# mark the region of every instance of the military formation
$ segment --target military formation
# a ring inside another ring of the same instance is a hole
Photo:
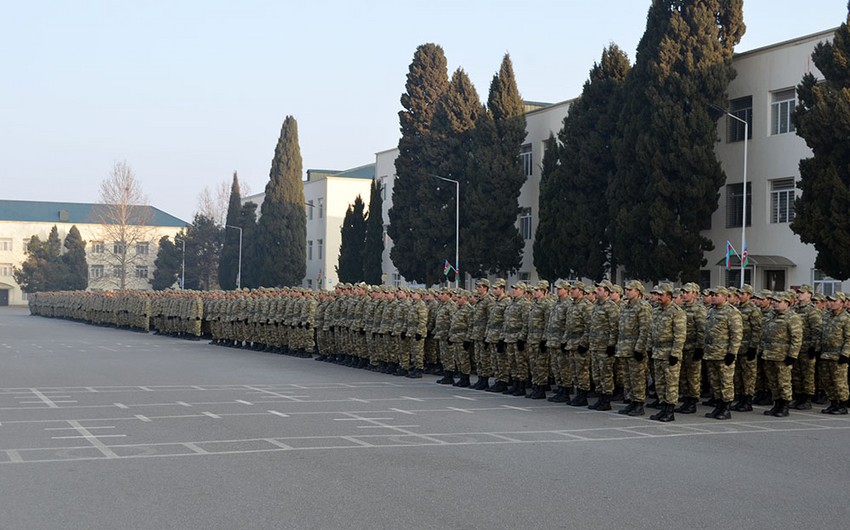
[[[748,412],[756,405],[772,405],[764,414],[779,417],[829,402],[823,414],[847,415],[850,348],[850,301],[843,293],[815,294],[807,284],[794,291],[755,293],[749,284],[737,289],[720,286],[703,290],[692,282],[677,288],[663,281],[648,291],[641,281],[631,280],[622,287],[605,280],[592,285],[565,281],[509,284],[503,279],[479,279],[474,292],[455,288],[426,289],[341,283],[333,292],[298,288],[266,288],[229,291],[88,291],[33,293],[29,298],[31,314],[199,340],[208,337],[210,344],[293,355],[417,380],[428,373],[440,376],[437,383],[608,412],[618,400],[627,405],[616,412],[634,417],[647,415],[647,408],[657,410],[649,419],[665,422],[675,421],[675,414],[695,414],[699,404],[713,408],[704,417],[728,421],[733,411]]]

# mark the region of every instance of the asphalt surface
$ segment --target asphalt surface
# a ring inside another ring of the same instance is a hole
[[[610,413],[438,385],[434,376],[411,380],[292,357],[219,347],[167,337],[29,316],[25,308],[0,308],[0,529],[231,529],[254,528],[316,529],[680,528],[848,528],[850,476],[850,418],[795,411],[784,419],[763,416],[761,407],[751,413],[734,413],[731,422],[681,415],[671,425],[635,418]]]

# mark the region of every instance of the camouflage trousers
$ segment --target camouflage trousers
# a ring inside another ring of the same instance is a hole
[[[497,382],[508,382],[510,377],[510,358],[508,353],[507,344],[501,354],[497,350],[497,344],[493,343],[489,343],[488,345],[491,355],[490,359],[492,371]]]
[[[736,394],[743,396],[754,396],[756,381],[758,367],[756,359],[748,360],[746,356],[746,351],[737,355],[735,377],[734,379]]]
[[[618,358],[623,371],[623,379],[624,395],[633,401],[644,402],[646,398],[647,366],[647,358],[638,361],[631,356]],[[656,390],[658,383],[656,380]]]
[[[567,387],[572,385],[571,366],[571,360],[569,357],[569,352],[560,349],[560,344],[556,344],[549,348],[551,370],[554,376],[555,382],[558,386],[562,386]]]
[[[474,355],[476,372],[479,377],[488,378],[492,376],[492,371],[490,363],[490,353],[487,348],[487,344],[483,341],[479,340],[474,342]]]
[[[462,374],[467,376],[471,373],[472,367],[471,352],[472,354],[472,346],[470,345],[465,348],[463,342],[460,341],[451,343],[454,362],[456,371],[458,371]]]
[[[531,373],[531,380],[533,385],[544,385],[548,383],[549,377],[549,352],[544,343],[535,342],[528,344],[527,348]],[[546,351],[540,351],[546,347]]]
[[[734,364],[728,367],[723,360],[706,360],[706,366],[710,387],[714,398],[719,399],[724,402],[731,402],[734,398]]]
[[[766,360],[764,364],[765,368],[765,373],[770,390],[775,400],[779,399],[789,401],[792,399],[792,387],[791,376],[792,368],[785,365],[784,361],[772,361]]]
[[[451,345],[447,339],[439,339],[438,342],[440,356],[440,360],[443,370],[453,372],[455,371],[455,366],[454,357]]]
[[[825,387],[828,399],[832,400],[847,401],[850,397],[850,391],[848,388],[848,364],[838,364],[838,362],[833,360],[822,360],[825,376],[826,374]]]
[[[816,358],[809,359],[807,348],[800,350],[798,358],[792,367],[791,375],[792,379],[792,388],[794,393],[811,395],[815,395],[815,376]]]
[[[590,353],[586,352],[583,355],[576,350],[572,350],[568,352],[569,379],[564,382],[568,385],[571,380],[573,388],[577,390],[589,391],[590,387]]]
[[[678,363],[672,367],[669,362],[663,359],[654,359],[654,376],[656,393],[660,402],[669,405],[674,405],[678,402],[679,394],[679,380],[682,363]]]
[[[593,381],[596,388],[597,393],[612,395],[614,388],[614,375],[613,370],[614,358],[607,355],[604,349],[602,350],[591,350],[591,364]]]
[[[698,359],[694,359],[694,350],[687,350],[683,352],[680,370],[680,391],[683,396],[694,399],[699,399],[701,392],[702,361]]]
[[[510,374],[512,378],[523,382],[529,380],[529,357],[527,349],[528,345],[526,343],[521,350],[517,343],[509,343],[507,348],[510,356]]]
[[[414,368],[420,370],[424,369],[425,351],[425,340],[421,338],[418,340],[414,337],[408,339],[410,343],[409,350],[410,348],[411,366]]]
[[[438,364],[439,360],[438,344],[436,339],[429,337],[425,337],[425,363],[430,365],[434,365]]]

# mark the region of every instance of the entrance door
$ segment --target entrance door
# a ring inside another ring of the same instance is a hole
[[[774,291],[781,291],[786,289],[786,279],[785,270],[764,270],[764,282],[765,288]]]
[[[9,290],[7,289],[0,289],[0,306],[8,306],[9,304]]]

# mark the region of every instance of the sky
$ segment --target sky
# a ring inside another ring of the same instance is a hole
[[[295,1],[291,0],[42,0],[4,3],[0,32],[0,199],[46,201],[99,202],[99,187],[116,162],[124,161],[132,168],[152,206],[191,222],[202,189],[215,190],[237,171],[241,182],[253,193],[263,192],[284,117],[296,117],[304,169],[347,169],[375,162],[375,153],[397,146],[399,135],[398,114],[408,68],[417,46],[430,41],[443,46],[450,72],[463,67],[484,100],[505,53],[510,53],[522,98],[533,101],[558,102],[579,96],[589,71],[606,46],[615,42],[633,60],[637,44],[643,33],[650,0],[360,0]],[[744,0],[746,33],[736,51],[746,51],[836,27],[846,20],[848,0]]]

